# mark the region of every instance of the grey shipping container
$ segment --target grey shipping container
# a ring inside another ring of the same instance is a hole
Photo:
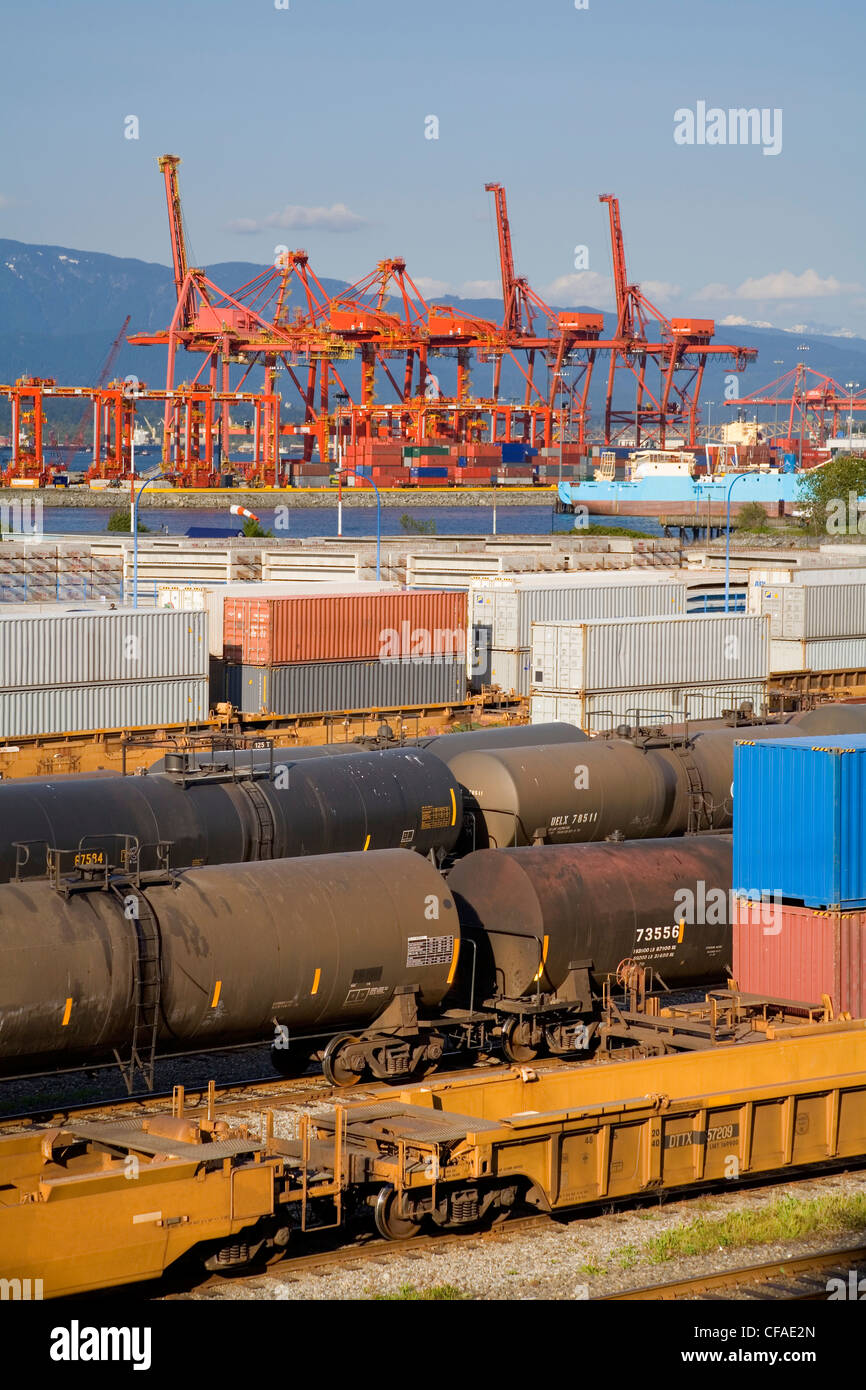
[[[532,686],[545,691],[571,692],[637,690],[645,687],[668,688],[687,685],[701,686],[731,681],[766,681],[769,669],[768,623],[765,617],[729,613],[722,615],[680,616],[604,619],[583,623],[538,623],[533,627]]]
[[[100,610],[95,606],[79,612],[61,606],[29,613],[25,608],[0,609],[0,687],[23,689],[108,682],[142,681],[192,676],[206,678],[208,669],[207,615],[202,612],[144,611],[128,609]]]
[[[278,715],[285,715],[374,708],[405,709],[415,706],[462,703],[466,696],[465,660],[462,655],[454,657],[300,663],[267,667],[226,664],[224,693],[221,697],[245,713],[254,714],[264,710]]]
[[[86,684],[26,690],[0,690],[0,738],[9,739],[66,732],[78,732],[201,722],[209,714],[209,695],[207,677],[156,681],[136,681],[107,684]]]

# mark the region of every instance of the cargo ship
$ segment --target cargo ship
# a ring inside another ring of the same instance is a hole
[[[706,517],[708,510],[715,516],[723,514],[727,506],[729,489],[736,479],[737,486],[730,496],[731,513],[735,515],[747,505],[757,503],[763,506],[770,517],[793,513],[799,498],[799,482],[802,475],[793,456],[786,456],[781,467],[768,467],[753,471],[726,468],[712,473],[700,470],[692,454],[672,451],[648,451],[631,454],[623,470],[624,476],[618,476],[615,455],[604,455],[591,480],[564,481],[558,485],[558,501],[566,511],[587,507],[589,514],[644,517],[659,516],[672,512]]]

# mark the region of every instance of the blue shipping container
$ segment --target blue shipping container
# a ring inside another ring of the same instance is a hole
[[[734,755],[734,889],[740,891],[780,894],[783,899],[817,909],[852,910],[866,908],[866,736],[827,736],[819,739],[801,738],[736,743]]]
[[[501,454],[503,463],[519,463],[524,461],[526,454],[526,446],[521,442],[503,442],[501,445]]]

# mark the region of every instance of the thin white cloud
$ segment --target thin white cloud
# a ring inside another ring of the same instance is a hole
[[[300,205],[289,205],[280,211],[270,214],[263,219],[239,218],[228,223],[228,229],[240,234],[250,234],[272,229],[295,230],[315,229],[341,233],[356,231],[367,224],[365,220],[342,203],[336,203],[329,207],[307,207]]]
[[[544,289],[544,296],[550,303],[571,304],[583,303],[612,305],[614,296],[612,282],[609,277],[590,271],[582,271],[556,279]]]
[[[450,286],[449,282],[429,277],[421,276],[413,276],[414,283],[425,298],[433,297],[437,297],[450,292]]]
[[[682,293],[681,286],[675,283],[652,280],[640,281],[640,288],[647,296],[651,300],[665,301],[677,298]]]
[[[734,297],[735,292],[727,285],[721,282],[711,282],[695,293],[691,298],[695,301],[713,301],[721,299],[729,299]]]
[[[845,284],[833,276],[822,277],[813,269],[807,269],[799,275],[787,270],[771,273],[759,278],[750,277],[734,289],[721,282],[712,282],[696,292],[693,297],[694,301],[729,300],[762,301],[782,300],[793,301],[830,297],[837,295],[860,292],[862,287],[855,284]]]
[[[470,280],[463,283],[460,287],[460,296],[466,298],[501,298],[501,282],[493,280]]]
[[[858,286],[845,285],[834,276],[822,277],[813,269],[808,269],[798,275],[787,269],[758,278],[750,278],[744,281],[735,292],[737,298],[749,300],[792,299],[796,300],[826,297],[858,290]]]

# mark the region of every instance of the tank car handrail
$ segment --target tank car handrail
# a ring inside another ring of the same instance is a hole
[[[530,934],[485,926],[485,933],[489,936],[504,936],[513,937],[522,941],[535,940],[538,947],[539,955],[538,966],[535,977],[535,982],[537,986],[535,997],[540,1000],[542,992],[540,987],[541,977],[545,963],[543,941],[534,933]],[[496,974],[498,975],[503,967],[496,966]]]

